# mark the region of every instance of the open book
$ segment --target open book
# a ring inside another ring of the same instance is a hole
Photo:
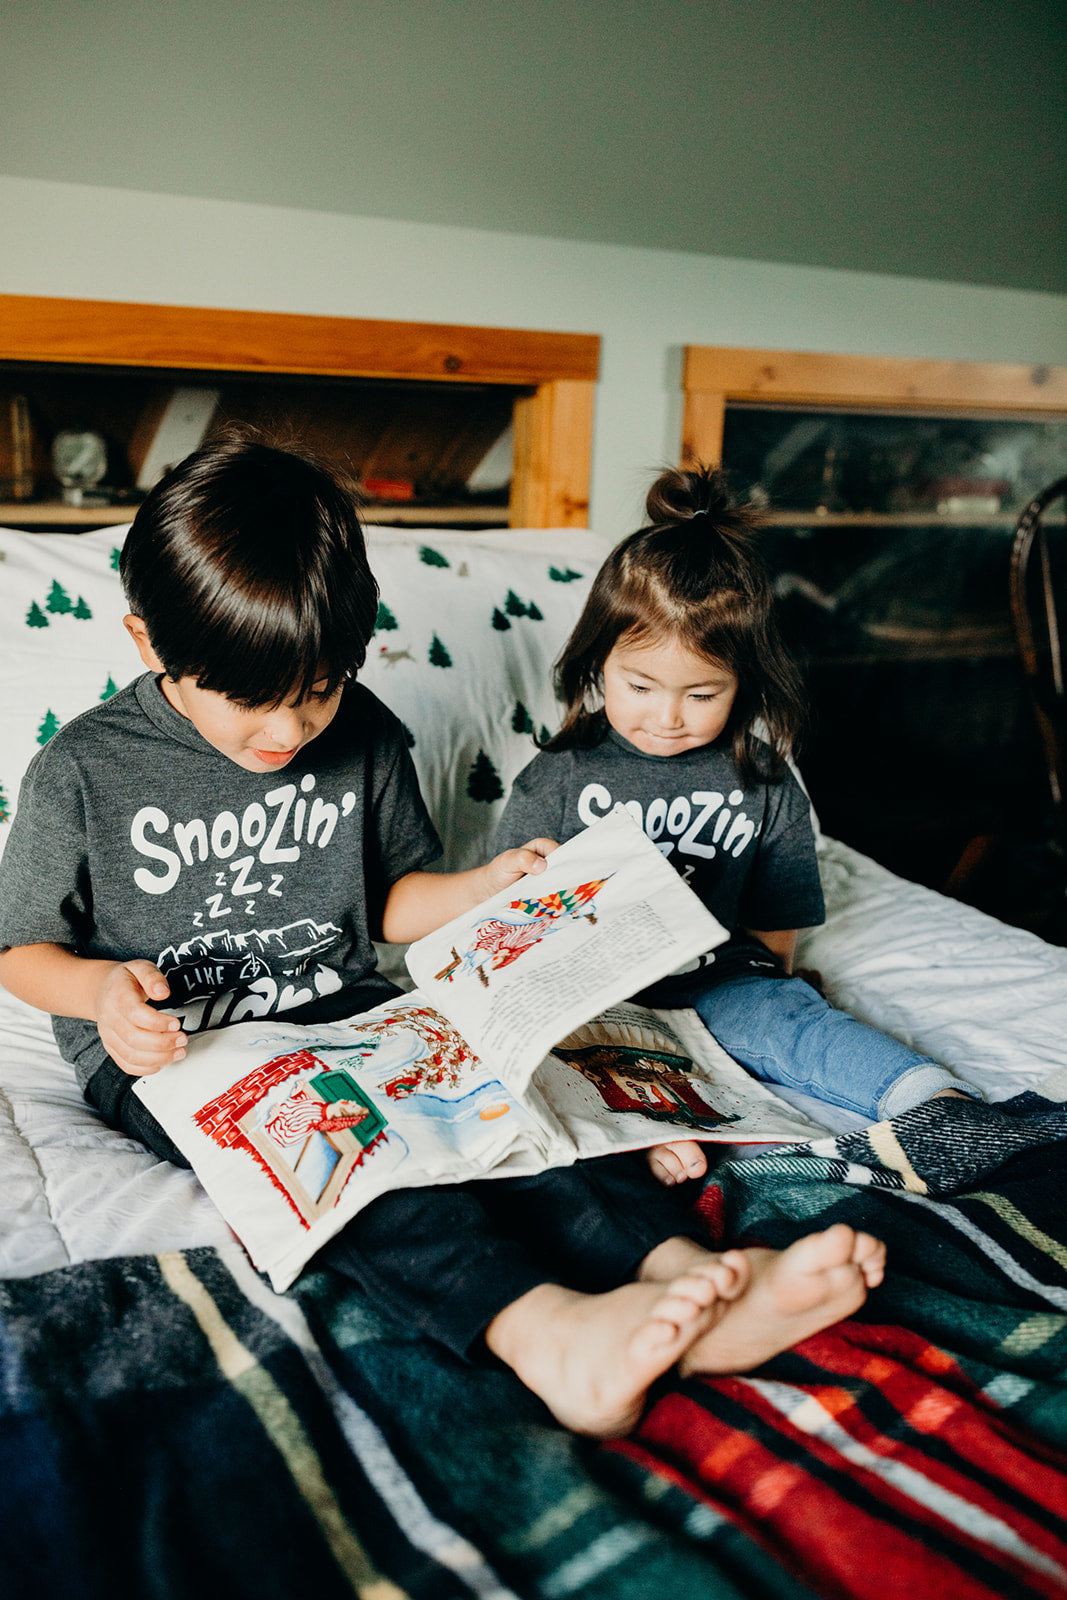
[[[406,962],[417,989],[344,1021],[316,1027],[265,1018],[191,1037],[185,1059],[137,1082],[134,1089],[187,1158],[230,1226],[279,1291],[289,1285],[310,1256],[361,1208],[388,1189],[530,1173],[578,1159],[685,1137],[732,1143],[803,1140],[825,1131],[758,1084],[717,1046],[692,1012],[659,1013],[620,1001],[724,941],[727,934],[621,806],[551,854],[544,873],[526,878],[410,947]]]

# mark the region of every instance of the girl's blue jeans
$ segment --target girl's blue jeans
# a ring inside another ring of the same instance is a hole
[[[692,1007],[721,1046],[758,1079],[792,1089],[878,1120],[895,1117],[930,1098],[941,1089],[953,1088],[972,1095],[978,1092],[939,1064],[831,1006],[814,988],[800,978],[753,972],[733,976],[713,985],[694,976],[692,984],[673,978],[670,1005]]]

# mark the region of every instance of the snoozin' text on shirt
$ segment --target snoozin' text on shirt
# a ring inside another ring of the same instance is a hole
[[[248,877],[259,864],[267,867],[299,860],[302,847],[327,847],[341,818],[349,815],[356,803],[356,795],[348,790],[338,803],[310,794],[316,779],[310,772],[302,777],[299,787],[293,782],[274,789],[245,807],[240,817],[231,809],[220,810],[211,820],[199,817],[174,822],[159,806],[143,805],[132,819],[130,837],[136,853],[159,864],[155,870],[139,866],[133,873],[134,882],[145,894],[165,894],[178,882],[184,868],[207,861],[209,857],[228,862],[228,870],[235,875],[231,891],[238,896],[257,890]],[[237,855],[242,846],[249,853]]]
[[[699,790],[669,798],[655,797],[644,806],[636,799],[620,801],[637,823],[666,857],[676,850],[680,855],[712,860],[719,852],[739,857],[759,833],[759,824],[738,809],[744,798],[743,791],[736,789],[725,795],[720,792]],[[586,827],[611,811],[616,800],[604,784],[590,782],[580,792],[577,803],[578,816]]]

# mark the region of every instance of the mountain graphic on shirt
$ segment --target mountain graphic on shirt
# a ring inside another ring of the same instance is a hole
[[[272,972],[294,977],[305,971],[313,955],[330,948],[341,935],[341,928],[331,923],[320,925],[308,917],[279,928],[238,933],[228,930],[196,936],[162,950],[156,963],[170,983],[172,1003],[205,997],[249,983]]]

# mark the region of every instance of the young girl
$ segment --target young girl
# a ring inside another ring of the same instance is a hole
[[[650,524],[623,541],[605,561],[557,666],[557,689],[566,709],[562,728],[518,777],[500,824],[498,849],[541,833],[562,843],[621,801],[732,936],[726,944],[635,997],[649,1006],[694,1008],[722,1046],[758,1078],[807,1093],[877,1120],[894,1117],[939,1093],[979,1094],[943,1067],[832,1008],[814,988],[790,974],[798,928],[820,924],[825,917],[808,800],[786,762],[804,710],[799,682],[777,634],[755,513],[733,504],[721,472],[701,468],[665,472],[653,485],[645,505]],[[653,1169],[668,1184],[706,1170],[700,1147],[688,1141],[655,1150]]]

